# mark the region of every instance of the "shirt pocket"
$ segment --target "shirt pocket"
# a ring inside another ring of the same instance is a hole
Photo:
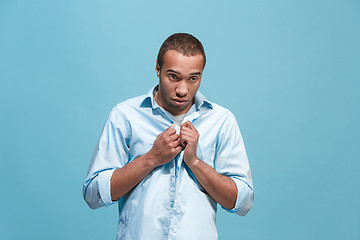
[[[197,157],[209,165],[213,168],[214,168],[215,156],[215,143],[211,144],[199,144],[197,148]]]
[[[197,150],[197,157],[201,160],[207,164],[211,167],[214,168],[215,147],[215,145],[211,146],[207,145],[198,145]],[[198,182],[196,178],[189,167],[185,166],[190,178],[192,179],[192,183],[197,186],[198,189],[202,192],[206,194],[208,194],[207,193]]]

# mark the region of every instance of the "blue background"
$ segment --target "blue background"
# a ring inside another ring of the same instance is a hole
[[[0,239],[115,239],[117,223],[117,207],[90,210],[82,198],[82,185],[95,144],[109,112],[118,102],[145,93],[156,83],[155,62],[158,49],[167,36],[175,32],[190,32],[203,41],[208,59],[200,90],[211,100],[230,109],[236,116],[242,132],[252,170],[255,190],[255,204],[247,217],[241,217],[219,210],[217,221],[220,239],[360,239],[359,121],[360,57],[360,0],[278,1],[159,1],[32,1],[0,0],[0,96],[1,110]]]

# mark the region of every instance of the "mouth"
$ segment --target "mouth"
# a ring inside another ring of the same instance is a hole
[[[186,102],[187,104],[189,100],[183,99],[172,99],[175,104],[179,106],[182,106],[186,104]]]

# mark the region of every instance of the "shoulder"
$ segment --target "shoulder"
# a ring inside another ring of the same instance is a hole
[[[228,109],[215,103],[212,103],[212,108],[213,108],[211,112],[219,118],[219,120],[231,120],[235,119],[234,114]]]
[[[134,97],[119,103],[114,107],[112,108],[111,112],[117,115],[126,115],[131,112],[139,109],[141,104],[144,100],[146,97],[146,95],[142,95],[140,96]]]
[[[239,128],[237,121],[232,111],[227,108],[226,108],[215,103],[212,103],[212,109],[213,110],[209,111],[208,119],[212,119],[210,121],[213,125],[214,129],[217,129],[219,135],[223,135],[225,133],[229,133],[229,134]]]
[[[128,121],[128,117],[132,115],[136,112],[139,111],[141,103],[143,102],[146,96],[145,95],[141,95],[141,96],[134,97],[119,103],[111,109],[110,114],[109,112],[108,120],[111,122],[126,122]]]

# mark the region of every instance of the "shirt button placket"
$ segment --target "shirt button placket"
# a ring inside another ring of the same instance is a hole
[[[178,208],[180,207],[177,202],[178,200],[178,195],[176,190],[177,188],[178,181],[180,170],[178,167],[179,163],[181,163],[182,162],[183,152],[182,152],[176,156],[174,163],[174,168],[172,168],[171,185],[173,187],[172,191],[171,200],[171,211],[169,228],[169,232],[168,239],[177,239],[176,237],[177,231],[176,227],[178,226],[179,221],[181,217],[181,210]]]
[[[170,174],[171,172],[170,181],[170,192],[169,190],[170,198],[170,214],[168,232],[168,239],[174,239],[173,236],[173,228],[172,223],[174,212],[175,199],[176,191],[176,187],[175,168],[176,168],[175,161],[176,163],[175,158],[171,163],[171,167]]]

